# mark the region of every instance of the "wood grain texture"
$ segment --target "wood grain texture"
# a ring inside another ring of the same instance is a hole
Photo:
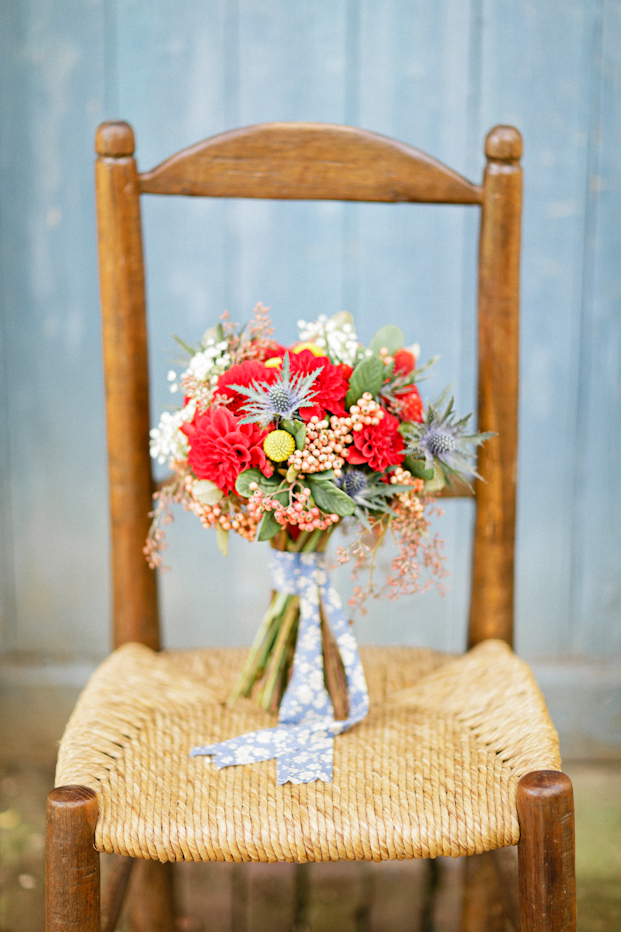
[[[504,848],[465,858],[463,911],[461,922],[461,932],[520,932],[517,855],[514,848]]]
[[[517,804],[520,827],[520,842],[518,848],[521,915],[521,932],[576,932],[576,904],[573,791],[570,779],[563,773],[552,771],[537,771],[520,778],[517,793]]]
[[[149,396],[144,274],[138,186],[133,132],[125,122],[103,123],[96,135],[96,186],[108,444],[112,555],[114,634],[115,647],[127,641],[137,641],[159,650],[159,636],[156,576],[147,566],[142,551],[149,526],[152,486],[149,452]]]
[[[326,124],[270,123],[231,131],[206,140],[175,155],[139,178],[140,192],[199,196],[392,202],[422,201],[427,202],[477,204],[482,200],[480,189],[432,158],[405,144],[353,127]]]
[[[108,876],[101,897],[101,932],[115,932],[122,910],[135,859],[118,855],[110,855],[114,860],[108,871]]]
[[[162,863],[154,860],[138,860],[133,871],[129,887],[124,921],[128,928],[128,932],[175,932],[173,864],[169,862]]]
[[[479,259],[479,344],[478,429],[496,433],[479,451],[478,468],[483,480],[476,483],[477,506],[474,547],[472,589],[468,644],[472,646],[487,638],[500,638],[512,645],[514,616],[514,562],[517,470],[519,351],[519,291],[522,173],[519,161],[522,154],[522,141],[519,132],[512,127],[498,126],[488,134],[485,147],[487,162],[484,176]]]
[[[48,796],[46,823],[46,932],[100,932],[100,886],[99,855],[94,846],[94,834],[98,811],[96,795],[90,788],[79,786],[64,786],[55,788]]]

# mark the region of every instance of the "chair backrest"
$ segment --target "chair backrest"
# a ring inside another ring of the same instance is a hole
[[[129,640],[160,647],[156,579],[143,557],[153,487],[149,451],[149,397],[143,251],[139,200],[141,194],[468,204],[481,208],[478,280],[478,427],[498,434],[481,448],[478,467],[484,481],[475,484],[476,512],[469,633],[470,646],[492,636],[512,643],[513,631],[515,514],[516,508],[520,241],[522,174],[520,164],[523,140],[515,127],[497,126],[488,135],[484,146],[487,162],[481,186],[475,185],[423,153],[397,141],[351,127],[324,124],[278,123],[254,126],[218,135],[176,154],[151,171],[139,174],[134,157],[134,132],[126,122],[104,122],[96,135],[96,180],[109,462],[115,647]]]

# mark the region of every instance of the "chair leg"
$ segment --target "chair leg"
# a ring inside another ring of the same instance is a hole
[[[556,771],[535,771],[522,777],[517,788],[517,805],[520,828],[520,840],[518,848],[521,916],[521,932],[576,932],[576,905],[573,790],[570,779],[564,774]]]
[[[503,895],[495,863],[496,851],[490,851],[477,855],[466,857],[464,883],[464,894],[461,923],[461,932],[505,932],[507,926]]]
[[[134,866],[128,892],[127,923],[131,932],[174,932],[175,925],[174,910],[173,864],[169,862],[163,863],[151,860],[137,860]]]
[[[82,932],[100,932],[100,888],[99,855],[94,846],[94,834],[98,811],[96,794],[87,787],[70,785],[56,788],[48,795],[46,838],[46,932],[65,932],[78,929]]]

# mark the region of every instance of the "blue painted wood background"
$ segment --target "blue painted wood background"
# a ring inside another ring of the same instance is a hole
[[[619,654],[621,643],[621,407],[621,4],[616,0],[417,0],[186,0],[5,0],[0,9],[0,155],[2,350],[0,361],[2,642],[5,651],[36,658],[81,659],[102,656],[108,648],[108,561],[103,404],[91,143],[97,124],[105,118],[126,118],[136,128],[138,165],[145,170],[189,143],[233,127],[271,120],[314,120],[359,125],[418,146],[476,181],[482,174],[484,133],[498,122],[518,125],[525,139],[521,426],[518,571],[518,649],[528,657]],[[172,331],[194,340],[224,308],[243,320],[258,299],[270,305],[282,338],[292,339],[295,319],[347,308],[355,313],[364,339],[385,321],[397,322],[427,355],[443,354],[429,394],[452,382],[462,410],[471,410],[474,394],[474,301],[477,212],[469,208],[150,199],[144,205],[154,387],[153,418],[168,401],[165,380],[173,350]],[[236,542],[226,562],[196,520],[181,514],[170,532],[169,573],[161,580],[167,645],[248,642],[268,596],[264,549]],[[465,636],[471,503],[454,501],[439,524],[452,568],[449,593],[374,605],[357,626],[361,640],[460,648]]]

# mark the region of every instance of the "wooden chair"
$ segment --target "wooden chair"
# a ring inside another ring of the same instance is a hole
[[[154,866],[150,900],[144,906],[141,929],[171,930],[170,871],[157,860],[333,860],[471,854],[518,844],[521,932],[575,932],[573,801],[571,783],[559,770],[557,739],[529,670],[501,642],[512,645],[517,441],[519,277],[522,139],[516,128],[497,125],[485,140],[487,164],[480,187],[405,144],[348,126],[285,123],[261,125],[225,133],[180,152],[151,171],[139,174],[134,157],[134,135],[128,123],[108,122],[98,129],[96,174],[107,409],[114,602],[114,653],[99,669],[81,697],[61,743],[56,789],[49,796],[47,839],[47,932],[113,932],[134,857]],[[498,435],[481,449],[479,468],[486,481],[477,485],[472,594],[468,642],[473,651],[454,661],[428,651],[377,649],[363,654],[376,712],[336,743],[335,783],[276,787],[271,762],[217,772],[205,759],[187,760],[191,744],[204,743],[205,715],[239,734],[265,719],[246,708],[227,726],[217,692],[238,666],[240,651],[155,652],[160,650],[156,580],[142,557],[153,489],[148,448],[149,402],[144,276],[139,199],[142,194],[466,204],[481,208],[478,309],[479,329],[478,428]],[[99,850],[125,855],[117,860],[100,914]],[[403,691],[380,696],[377,683],[389,669]],[[479,929],[471,904],[462,929]]]

